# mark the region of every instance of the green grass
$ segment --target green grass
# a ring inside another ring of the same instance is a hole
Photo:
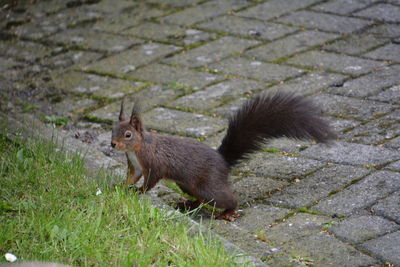
[[[113,189],[107,187],[104,178],[88,179],[85,175],[85,170],[82,158],[77,155],[58,153],[55,145],[39,141],[25,144],[27,138],[21,139],[21,145],[10,141],[0,134],[0,263],[5,261],[3,254],[9,252],[17,256],[19,261],[31,260],[59,262],[78,266],[234,266],[234,256],[228,254],[217,240],[198,234],[190,235],[188,226],[182,222],[179,215],[170,214],[155,207],[146,199],[139,199],[133,192],[120,187]],[[95,195],[98,188],[103,192],[99,195]]]

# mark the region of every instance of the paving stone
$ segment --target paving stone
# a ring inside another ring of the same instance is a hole
[[[51,111],[51,114],[54,114],[60,116],[66,117],[70,117],[78,115],[84,111],[85,109],[89,109],[94,107],[99,104],[96,101],[92,99],[83,98],[83,99],[78,98],[74,98],[69,96],[69,97],[62,100],[62,101],[52,105],[48,107]],[[109,146],[109,142],[107,142],[108,147]]]
[[[374,101],[357,99],[344,96],[340,96],[327,94],[319,94],[312,97],[316,104],[323,108],[324,111],[329,114],[333,114],[337,116],[356,119],[361,120],[370,120],[378,117],[390,112],[394,110],[394,107],[392,105]]]
[[[287,37],[250,50],[245,53],[246,56],[251,56],[260,59],[271,61],[297,53],[307,49],[313,46],[320,45],[329,40],[336,39],[339,35],[333,34],[314,31],[302,31],[302,32],[291,35]]]
[[[308,236],[319,232],[323,226],[327,223],[334,221],[331,217],[318,215],[314,215],[305,213],[298,213],[293,216],[278,224],[274,225],[270,228],[265,230],[265,235],[268,239],[281,245],[291,240],[297,239],[304,236]]]
[[[267,257],[275,252],[278,248],[260,240],[253,235],[251,235],[246,231],[240,228],[233,224],[228,224],[222,221],[218,220],[214,220],[209,226],[212,230],[214,232],[227,239],[234,244],[249,254],[262,259]],[[202,220],[202,225],[207,225],[208,227],[207,221]]]
[[[381,260],[385,262],[389,262],[395,266],[400,264],[400,231],[396,231],[398,232],[391,233],[373,240],[368,241],[362,245],[362,248],[366,250],[376,256]]]
[[[392,86],[396,84],[400,83],[400,79],[399,75],[397,75],[400,71],[400,66],[390,66],[378,70],[367,75],[363,76],[344,82],[342,86],[338,86],[330,88],[328,92],[341,95],[359,97],[364,97],[374,95],[382,91],[382,89]]]
[[[11,57],[20,60],[31,62],[36,62],[43,58],[50,56],[53,53],[52,48],[37,43],[26,41],[16,40],[6,42],[0,42],[0,54],[4,56]]]
[[[99,59],[103,55],[101,54],[96,52],[92,52],[75,50],[70,50],[70,51],[63,53],[57,55],[49,58],[45,58],[42,62],[43,65],[54,68],[64,68],[74,66],[77,68],[81,68],[89,63]]]
[[[342,134],[341,133],[357,126],[360,125],[360,122],[354,120],[338,118],[334,117],[327,117],[327,120],[330,125],[333,129],[335,133],[339,134],[339,137],[342,138]]]
[[[398,173],[385,171],[377,171],[354,184],[342,191],[320,202],[311,209],[328,214],[337,214],[343,216],[348,216],[353,214],[374,204],[379,199],[395,191],[400,189],[400,176]]]
[[[362,10],[358,12],[354,13],[354,15],[368,18],[372,18],[381,21],[396,22],[400,22],[400,7],[398,6],[391,5],[389,4],[381,3]]]
[[[326,70],[330,70],[338,72],[352,74],[356,75],[366,73],[378,68],[385,66],[384,63],[371,60],[358,58],[345,55],[339,55],[337,54],[319,51],[310,51],[296,56],[286,61],[288,63],[303,66],[318,68]]]
[[[319,161],[302,158],[294,157],[283,156],[278,154],[270,153],[261,152],[252,154],[249,160],[244,161],[236,166],[235,169],[243,172],[253,174],[260,177],[266,177],[277,178],[286,180],[290,180],[298,177],[303,176],[320,168],[324,166],[325,164]]]
[[[208,30],[212,30],[224,32],[231,34],[244,36],[251,37],[256,37],[260,39],[267,40],[273,40],[294,32],[299,29],[295,27],[290,27],[278,24],[272,23],[264,22],[250,18],[246,18],[234,16],[227,15],[225,16],[218,17],[210,21],[199,24],[200,28]]]
[[[340,165],[337,165],[319,170],[312,174],[284,189],[275,193],[270,198],[266,199],[268,203],[291,208],[298,208],[309,205],[329,195],[330,193],[340,189],[354,180],[362,177],[369,173],[369,170],[362,168]]]
[[[112,56],[108,57],[89,65],[85,67],[85,70],[91,70],[99,72],[119,74],[122,75],[127,74],[135,70],[139,66],[146,64],[158,58],[179,50],[177,46],[153,43],[149,43],[128,50]]]
[[[391,24],[381,24],[367,30],[366,32],[369,33],[371,33],[378,37],[385,38],[394,38],[400,36],[400,27],[399,25]]]
[[[124,8],[121,12],[111,15],[107,16],[103,19],[97,21],[92,24],[93,29],[114,33],[118,33],[126,29],[137,25],[141,23],[147,19],[152,19],[164,15],[166,12],[162,10],[145,6],[144,3],[140,3],[134,7],[130,8]],[[112,2],[115,4],[115,1]]]
[[[142,118],[144,125],[151,129],[152,129],[189,136],[200,137],[205,137],[213,134],[223,129],[226,125],[224,121],[220,119],[206,116],[201,114],[197,114],[168,109],[159,107],[161,108],[156,108],[151,111],[147,113],[143,114]]]
[[[143,41],[132,37],[117,35],[108,33],[104,33],[95,31],[91,28],[77,28],[73,29],[68,29],[51,36],[47,39],[58,44],[61,44],[69,46],[77,46],[84,49],[87,49],[103,51],[111,53],[114,52],[119,52],[128,48],[136,44],[142,43]]]
[[[242,97],[235,100],[217,108],[211,110],[211,112],[218,115],[223,117],[228,118],[244,104],[247,99],[247,98]]]
[[[336,142],[330,146],[316,145],[311,147],[301,152],[302,155],[315,159],[333,162],[340,164],[363,165],[380,165],[400,158],[400,154],[392,150],[374,146],[369,146],[360,144],[341,142]]]
[[[129,110],[135,101],[139,101],[142,112],[144,112],[152,108],[156,105],[166,104],[167,102],[176,97],[176,92],[167,88],[157,85],[146,88],[132,95],[126,96],[124,99],[127,110]],[[93,117],[108,121],[115,121],[118,117],[120,109],[120,103],[121,102],[117,101],[112,103],[90,113],[89,115]]]
[[[293,92],[297,94],[304,95],[308,95],[316,93],[327,88],[332,85],[341,84],[343,80],[347,78],[347,76],[325,72],[318,71],[308,72],[307,74],[285,82],[274,86],[270,88],[270,90],[281,91]]]
[[[182,7],[195,6],[199,3],[203,1],[201,0],[191,0],[187,1],[175,0],[150,0],[147,2],[153,3],[170,6],[177,7]]]
[[[400,118],[396,120],[394,119],[390,119],[387,115],[376,120],[373,120],[367,123],[357,127],[352,130],[345,135],[347,141],[360,143],[367,144],[378,144],[384,142],[385,140],[392,139],[400,134]]]
[[[274,0],[259,4],[239,12],[236,15],[246,17],[252,18],[256,18],[262,20],[269,20],[271,19],[293,11],[302,8],[306,7],[318,1],[316,0],[299,0],[295,1],[285,0],[286,1],[278,0]]]
[[[213,33],[210,33],[194,29],[186,29],[183,27],[178,25],[174,25],[160,24],[152,22],[146,22],[134,27],[133,27],[123,31],[122,34],[125,34],[137,36],[143,38],[160,41],[169,42],[180,45],[191,45],[200,42],[204,42],[217,37],[217,35]]]
[[[377,95],[369,97],[369,99],[392,103],[393,104],[400,104],[400,85],[396,85],[391,87],[386,90],[385,90]]]
[[[350,55],[358,55],[370,49],[385,43],[389,41],[389,40],[385,38],[379,37],[371,33],[361,33],[359,34],[353,34],[349,36],[345,39],[338,40],[331,44],[326,46],[324,46],[324,50],[347,54]]]
[[[34,39],[40,39],[48,36],[61,30],[84,23],[99,19],[104,15],[94,9],[87,6],[81,6],[76,8],[63,10],[53,15],[45,17],[23,25],[16,28],[13,31],[16,35]]]
[[[22,64],[10,58],[2,57],[0,55],[0,73],[1,71],[3,75],[4,74],[3,72],[8,69],[14,68],[19,66]]]
[[[353,12],[366,7],[378,1],[376,0],[333,0],[335,1],[331,1],[321,4],[317,5],[311,8],[314,10],[327,12],[341,14],[341,15],[352,14]]]
[[[256,233],[262,231],[271,227],[271,225],[275,223],[275,220],[282,218],[291,212],[291,210],[283,208],[277,207],[261,204],[257,204],[249,208],[245,209],[244,214],[242,214],[235,223],[237,225],[253,233]]]
[[[276,82],[284,80],[288,78],[296,76],[301,74],[305,70],[296,69],[296,68],[279,65],[278,64],[266,63],[258,61],[254,61],[238,57],[232,57],[210,65],[209,68],[216,71],[221,72],[252,78],[268,82]]]
[[[83,73],[75,71],[67,72],[64,74],[53,76],[53,80],[52,82],[56,88],[57,88],[76,93],[87,94],[96,96],[101,97],[114,98],[118,98],[122,97],[127,94],[131,94],[137,91],[143,87],[145,83],[125,80],[91,74]]]
[[[386,218],[394,221],[398,223],[400,223],[400,191],[397,191],[392,194],[386,198],[380,201],[372,207],[373,212],[378,215],[382,216]],[[397,165],[399,165],[399,162],[397,162]]]
[[[300,258],[311,259],[313,266],[349,266],[347,267],[356,266],[374,266],[379,265],[378,261],[371,257],[361,253],[349,245],[344,244],[333,237],[323,232],[315,234],[297,239],[287,243],[283,247],[289,255],[292,255],[292,262]]]
[[[289,184],[286,182],[263,177],[255,177],[249,176],[251,177],[245,177],[242,179],[233,183],[232,188],[235,195],[237,196],[240,206],[245,206],[257,199],[264,198],[269,195],[270,195],[272,191],[276,190],[285,186]]]
[[[193,7],[187,8],[182,11],[172,14],[163,18],[161,21],[174,24],[189,25],[209,19],[229,12],[229,11],[233,11],[243,7],[250,3],[245,1],[239,0],[215,0],[213,1],[209,1],[199,5]]]
[[[136,10],[135,15],[139,15],[140,12],[137,12],[141,9],[144,12],[146,12],[146,5],[143,4],[145,3],[136,3],[132,1],[126,0],[112,1],[114,0],[102,0],[96,2],[98,3],[94,3],[90,4],[90,6],[103,13],[109,15],[109,14],[113,14],[130,13],[134,13]]]
[[[207,85],[218,81],[224,79],[224,77],[212,74],[207,72],[203,72],[195,71],[190,69],[182,68],[159,64],[152,64],[142,68],[129,74],[131,76],[140,79],[146,80],[163,84],[176,84],[180,85],[189,86],[194,90],[197,90]]]
[[[319,13],[308,11],[299,11],[293,13],[289,15],[278,19],[279,22],[288,23],[303,26],[308,28],[341,33],[350,33],[361,29],[368,25],[372,24],[372,22],[365,20],[355,18],[338,16],[329,14]]]
[[[399,150],[400,148],[400,136],[398,137],[397,137],[384,144],[384,147],[392,149],[396,149]],[[400,166],[399,167],[398,165],[397,170],[400,170]]]
[[[372,239],[377,237],[399,229],[400,226],[381,217],[377,216],[354,216],[342,221],[338,224],[335,224],[331,227],[329,229],[335,236],[346,242],[355,243],[360,243],[367,240]]]
[[[382,59],[390,61],[399,62],[400,62],[400,45],[398,44],[389,44],[372,51],[365,54],[366,57],[376,59]]]
[[[264,149],[271,151],[277,151],[281,152],[285,155],[296,154],[303,150],[311,145],[313,141],[305,141],[287,138],[282,138],[274,139],[270,141],[265,144]]]
[[[240,79],[230,79],[230,80],[219,83],[206,88],[206,89],[184,96],[178,99],[171,103],[171,106],[175,106],[184,107],[188,109],[201,110],[207,110],[217,106],[224,102],[234,99],[246,93],[250,93],[266,86],[266,84],[250,80]]]
[[[182,65],[189,67],[195,67],[204,66],[228,56],[234,53],[239,53],[249,47],[255,45],[259,43],[258,41],[243,39],[232,37],[223,37],[223,38],[213,41],[188,51],[185,51],[172,57],[165,59],[164,62],[175,64]]]

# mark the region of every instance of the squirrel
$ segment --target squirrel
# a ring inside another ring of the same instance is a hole
[[[233,221],[238,217],[236,209],[238,203],[230,188],[228,179],[231,168],[240,161],[246,159],[252,153],[258,150],[267,141],[274,138],[285,137],[297,139],[313,139],[318,142],[327,143],[336,136],[327,122],[323,119],[319,108],[306,98],[292,93],[278,92],[271,94],[260,94],[248,100],[229,118],[228,128],[220,146],[214,149],[196,140],[161,135],[146,131],[143,126],[139,113],[137,105],[134,105],[130,118],[124,116],[124,105],[122,100],[118,123],[113,126],[111,147],[127,152],[128,168],[128,176],[125,184],[130,185],[136,183],[143,173],[144,183],[138,190],[141,194],[153,188],[160,179],[169,179],[173,181],[186,193],[194,197],[197,201],[185,201],[186,207],[194,208],[203,203],[208,203],[224,211],[215,218]],[[135,165],[135,154],[142,171],[137,171],[139,166]]]

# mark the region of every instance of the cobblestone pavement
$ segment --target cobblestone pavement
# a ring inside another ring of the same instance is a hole
[[[211,223],[213,230],[250,254],[272,266],[384,266],[400,266],[400,0],[270,0],[266,1],[240,0],[152,0],[148,1],[108,0],[45,0],[39,1],[2,1],[0,17],[0,80],[2,112],[33,113],[44,122],[56,124],[74,141],[88,144],[95,151],[101,151],[105,156],[123,161],[123,156],[109,149],[111,123],[116,120],[121,98],[125,97],[127,103],[139,98],[144,109],[143,120],[147,128],[161,133],[199,139],[213,146],[218,146],[225,128],[227,116],[251,95],[262,91],[285,90],[309,96],[325,110],[339,135],[338,141],[331,146],[282,139],[273,141],[248,161],[240,164],[232,173],[232,185],[240,201],[240,218],[235,222],[209,221],[209,210],[202,211],[194,218],[206,224]],[[183,197],[166,187],[160,186],[152,193],[172,204]]]

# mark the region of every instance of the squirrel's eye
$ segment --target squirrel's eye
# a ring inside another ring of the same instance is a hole
[[[129,131],[128,130],[125,134],[125,138],[131,138],[132,137],[132,133]]]

